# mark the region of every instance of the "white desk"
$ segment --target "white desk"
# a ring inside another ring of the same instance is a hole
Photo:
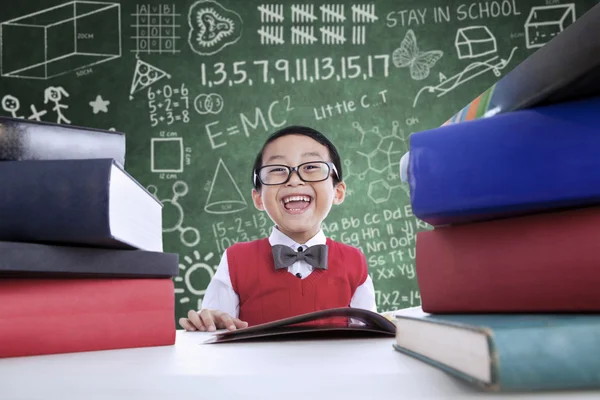
[[[99,399],[241,399],[310,399],[368,399],[380,397],[403,399],[467,399],[482,398],[539,399],[600,399],[600,391],[577,393],[548,393],[529,395],[511,395],[483,394],[436,369],[393,350],[391,346],[393,339],[357,339],[333,341],[310,341],[259,343],[202,344],[210,333],[178,331],[176,345],[172,346],[0,359],[0,399],[88,400]]]

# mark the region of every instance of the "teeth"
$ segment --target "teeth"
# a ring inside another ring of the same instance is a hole
[[[293,201],[301,201],[310,202],[310,197],[308,196],[290,196],[283,199],[284,203],[284,204]]]

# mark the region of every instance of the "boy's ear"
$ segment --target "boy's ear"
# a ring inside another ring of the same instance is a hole
[[[346,186],[344,182],[339,182],[334,189],[334,195],[333,204],[334,204],[338,205],[342,203],[345,197],[346,190]]]
[[[264,206],[260,192],[255,189],[252,189],[252,198],[255,206],[258,210],[263,211],[264,211]]]

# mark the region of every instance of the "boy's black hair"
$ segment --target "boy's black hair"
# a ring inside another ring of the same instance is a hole
[[[327,147],[331,161],[334,164],[338,174],[337,178],[334,173],[332,177],[334,185],[336,185],[343,180],[340,156],[334,144],[320,132],[312,128],[299,125],[292,125],[283,128],[273,133],[267,138],[260,151],[256,157],[252,171],[252,178],[253,185],[256,190],[260,190],[261,184],[259,180],[254,181],[254,174],[258,169],[262,167],[262,160],[264,149],[268,144],[276,139],[287,135],[294,134],[303,135],[308,137]]]

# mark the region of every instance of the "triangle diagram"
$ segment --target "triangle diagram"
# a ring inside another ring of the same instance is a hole
[[[247,207],[247,203],[232,176],[230,172],[220,158],[211,184],[204,209],[207,212],[213,214],[225,214],[234,213],[242,210]]]
[[[134,99],[133,98],[133,94],[147,88],[158,81],[165,77],[165,76],[169,78],[172,77],[164,71],[148,63],[143,61],[138,58],[137,61],[131,86],[130,91],[130,100]]]

